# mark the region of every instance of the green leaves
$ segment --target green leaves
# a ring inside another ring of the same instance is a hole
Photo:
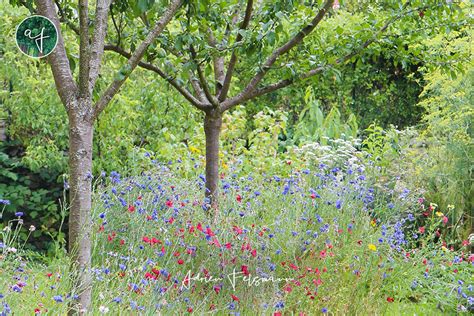
[[[129,2],[134,14],[136,17],[141,15],[146,12],[152,8],[155,2],[155,0],[131,0]]]
[[[126,77],[130,75],[131,71],[131,66],[128,64],[127,64],[120,68],[120,69],[117,73],[115,77],[116,82],[117,81],[121,81],[125,79]]]

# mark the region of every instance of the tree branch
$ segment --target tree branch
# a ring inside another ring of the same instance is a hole
[[[213,57],[214,71],[216,87],[216,96],[220,94],[224,81],[224,75],[225,77],[224,68],[224,56],[215,56],[217,57]],[[208,42],[210,46],[216,49],[217,49],[217,42],[213,34],[211,29],[208,29]]]
[[[95,86],[96,81],[99,74],[104,48],[105,37],[107,32],[107,25],[108,15],[110,7],[110,0],[97,0],[96,9],[95,26],[91,46],[90,63],[89,86],[89,90],[91,94]]]
[[[136,68],[144,55],[147,49],[151,44],[162,32],[166,26],[174,16],[181,4],[183,0],[173,0],[163,15],[157,22],[152,30],[148,34],[145,39],[133,53],[128,60],[127,64],[121,70],[122,77],[115,79],[97,102],[94,108],[93,118],[95,119],[105,108],[129,76],[132,71]]]
[[[80,97],[87,97],[90,95],[89,88],[90,57],[89,29],[88,6],[88,0],[79,0],[79,18],[80,26],[79,24],[80,32],[79,36],[80,38],[80,44],[79,51],[80,49],[79,64],[79,93]]]
[[[69,63],[65,49],[59,21],[53,2],[50,0],[35,0],[38,12],[38,13],[49,18],[56,26],[58,33],[58,39],[57,46],[50,55],[48,55],[47,59],[51,66],[56,87],[61,100],[67,111],[68,111],[75,100],[78,92],[78,88],[72,76]]]
[[[55,3],[58,9],[58,12],[60,16],[60,20],[61,22],[64,21],[76,35],[79,35],[80,33],[79,29],[66,15],[62,9],[62,8],[60,5],[58,0],[55,0]]]
[[[172,77],[156,66],[146,62],[140,61],[138,64],[138,66],[156,73],[168,82],[191,103],[199,109],[203,110],[209,108],[210,108],[211,104],[206,104],[196,99],[188,90],[184,88],[177,82],[175,78]],[[117,53],[124,57],[129,58],[133,55],[117,46],[111,45],[105,45],[104,50],[108,51],[112,51]]]
[[[197,57],[196,52],[193,46],[194,45],[190,45],[190,50],[192,59],[195,64],[196,64],[197,68],[198,76],[202,89],[203,89],[207,99],[214,107],[218,107],[218,103],[216,99],[212,94],[208,85],[208,83],[205,77],[200,65],[197,61]]]
[[[233,98],[239,103],[244,99],[248,99],[247,95],[251,93],[257,86],[277,59],[280,56],[285,54],[294,47],[302,41],[307,35],[311,33],[320,22],[331,7],[334,0],[327,0],[324,5],[319,11],[312,21],[302,29],[293,37],[287,42],[283,45],[275,50],[267,59],[262,66],[259,72],[253,77],[249,83],[237,96]]]
[[[349,60],[353,57],[357,55],[378,39],[379,35],[386,31],[389,26],[403,16],[419,9],[415,9],[398,15],[390,19],[369,39],[362,44],[359,48],[348,54],[336,60],[333,65],[319,66],[294,78],[286,79],[277,82],[258,89],[255,89],[249,93],[243,98],[239,99],[236,97],[229,99],[222,103],[222,111],[225,111],[236,105],[259,96],[275,91],[293,84],[294,82],[304,80],[320,73],[326,69],[342,64]],[[409,5],[410,1],[407,1],[403,9]]]
[[[233,71],[237,61],[237,56],[234,48],[231,57],[221,90],[218,96],[218,100],[222,102],[226,99],[230,86],[231,78],[232,80]],[[253,6],[253,0],[248,0],[244,18],[240,27],[240,30],[244,30],[248,27],[250,20],[252,12]],[[235,43],[239,43],[243,37],[240,32],[237,35]]]
[[[199,81],[196,77],[192,76],[191,77],[190,82],[198,98],[201,102],[205,102],[207,99],[202,88],[201,87]]]

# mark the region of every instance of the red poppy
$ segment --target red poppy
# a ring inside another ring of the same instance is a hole
[[[243,230],[237,226],[233,226],[233,227],[234,232],[238,233],[236,234],[239,235],[243,233]]]
[[[394,298],[390,297],[387,297],[387,302],[391,302],[390,303],[394,302]]]
[[[232,244],[230,242],[228,243],[227,243],[224,245],[226,249],[231,249],[232,248]]]
[[[294,270],[298,270],[300,268],[298,267],[292,263],[289,263],[290,268]]]
[[[242,199],[241,195],[237,195],[236,198],[237,202],[239,202],[240,203]]]
[[[251,251],[251,255],[254,257],[256,257],[257,253],[256,249],[254,249]]]
[[[239,298],[236,296],[232,294],[231,295],[232,299],[235,301],[239,301]]]
[[[168,206],[170,209],[173,205],[173,202],[171,200],[167,200],[165,203],[167,207]]]
[[[207,235],[213,237],[211,236],[215,236],[214,232],[208,227],[207,229],[206,227],[206,233]]]
[[[203,224],[199,223],[197,225],[197,230],[202,231],[203,231],[202,225]]]
[[[180,259],[177,261],[179,265],[182,265],[184,262],[184,260],[182,259]]]
[[[131,214],[132,213],[135,211],[135,206],[131,205],[128,206],[128,210]]]
[[[248,276],[250,274],[248,270],[248,266],[244,265],[242,265],[241,268],[241,270],[245,276]]]

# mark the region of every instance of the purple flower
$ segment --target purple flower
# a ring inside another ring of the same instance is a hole
[[[0,204],[9,205],[10,205],[10,201],[8,200],[6,200],[0,199]]]
[[[15,216],[17,217],[21,217],[25,214],[22,212],[15,212]]]
[[[64,302],[64,301],[61,295],[55,295],[57,296],[53,296],[53,300],[55,300],[57,302]]]

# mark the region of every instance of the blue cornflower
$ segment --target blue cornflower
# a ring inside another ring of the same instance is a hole
[[[63,297],[60,295],[55,295],[57,296],[53,296],[53,300],[57,302],[64,302]]]
[[[15,212],[15,216],[17,217],[21,217],[25,214],[22,212]]]
[[[6,200],[0,199],[0,204],[9,205],[10,205],[10,201],[5,199]]]
[[[322,308],[321,312],[322,310],[322,313],[327,313],[328,311],[328,309],[326,308]]]
[[[269,267],[270,271],[275,271],[276,267],[276,265],[272,263],[269,263]]]

